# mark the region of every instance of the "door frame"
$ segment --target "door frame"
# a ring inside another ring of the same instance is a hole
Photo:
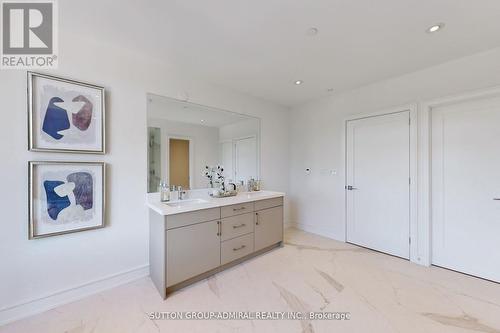
[[[193,189],[194,175],[194,139],[189,136],[178,135],[166,133],[165,138],[166,145],[165,154],[165,166],[166,166],[165,170],[166,174],[162,177],[168,179],[168,185],[175,185],[177,184],[170,184],[170,143],[170,139],[174,139],[185,140],[189,141],[189,185],[190,189]]]
[[[418,185],[419,191],[418,206],[419,226],[419,239],[417,251],[417,263],[428,266],[432,265],[432,195],[431,191],[432,187],[432,152],[431,148],[432,144],[432,113],[435,108],[452,105],[463,102],[486,99],[489,98],[500,97],[500,87],[482,89],[449,96],[426,101],[421,104],[421,110],[419,114],[419,131],[418,135],[419,147],[419,162],[418,167],[419,181]]]
[[[368,113],[363,113],[344,117],[343,132],[343,154],[344,164],[343,162],[344,172],[342,173],[344,190],[344,204],[343,208],[344,218],[344,241],[347,242],[347,192],[344,188],[347,186],[348,160],[347,156],[348,152],[347,146],[348,142],[347,133],[348,135],[347,127],[349,121],[357,120],[392,114],[404,112],[409,112],[410,122],[409,126],[410,136],[410,141],[409,152],[410,156],[409,169],[410,181],[409,188],[409,233],[410,237],[409,242],[409,259],[413,262],[416,257],[416,252],[418,241],[418,234],[417,213],[418,203],[417,199],[418,179],[417,167],[418,155],[418,108],[416,103],[402,106],[390,108]]]

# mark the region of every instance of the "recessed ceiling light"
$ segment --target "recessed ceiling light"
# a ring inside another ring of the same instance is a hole
[[[295,85],[300,85],[304,82],[301,80],[297,80],[293,83],[295,83]]]
[[[317,35],[319,31],[318,30],[317,28],[313,27],[309,28],[306,32],[306,35],[309,36],[313,36]]]
[[[434,25],[428,28],[427,31],[428,33],[432,33],[436,32],[440,30],[444,27],[444,23],[441,23]]]
[[[201,122],[204,122],[206,120],[202,119],[201,118]]]

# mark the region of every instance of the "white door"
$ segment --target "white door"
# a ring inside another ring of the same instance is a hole
[[[248,179],[252,178],[257,179],[257,146],[255,137],[246,138],[235,140],[234,148],[235,152],[235,180],[238,181],[242,180],[246,182]]]
[[[408,259],[409,255],[410,188],[409,182],[410,176],[410,111],[396,113],[366,118],[347,122],[347,184],[346,188],[347,198],[347,241],[359,245],[400,257]]]
[[[433,109],[432,114],[432,263],[437,265],[499,282],[500,280],[500,97],[486,100],[470,101]]]
[[[224,169],[224,173],[228,179],[229,180],[235,181],[234,171],[233,164],[234,157],[233,154],[233,145],[232,141],[226,141],[220,143],[220,160]]]

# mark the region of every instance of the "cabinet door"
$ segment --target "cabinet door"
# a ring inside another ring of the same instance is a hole
[[[169,230],[166,231],[167,237],[166,253],[167,263],[166,267],[167,287],[171,286],[220,266],[220,238],[218,234],[219,230],[219,221],[211,221],[187,226]]]
[[[255,251],[259,250],[277,243],[283,241],[283,206],[280,206],[255,212]]]

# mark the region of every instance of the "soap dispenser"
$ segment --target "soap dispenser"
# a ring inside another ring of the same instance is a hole
[[[165,183],[167,182],[160,182],[159,191],[160,189],[160,200],[161,202],[165,202],[170,201],[170,191],[168,185]]]

